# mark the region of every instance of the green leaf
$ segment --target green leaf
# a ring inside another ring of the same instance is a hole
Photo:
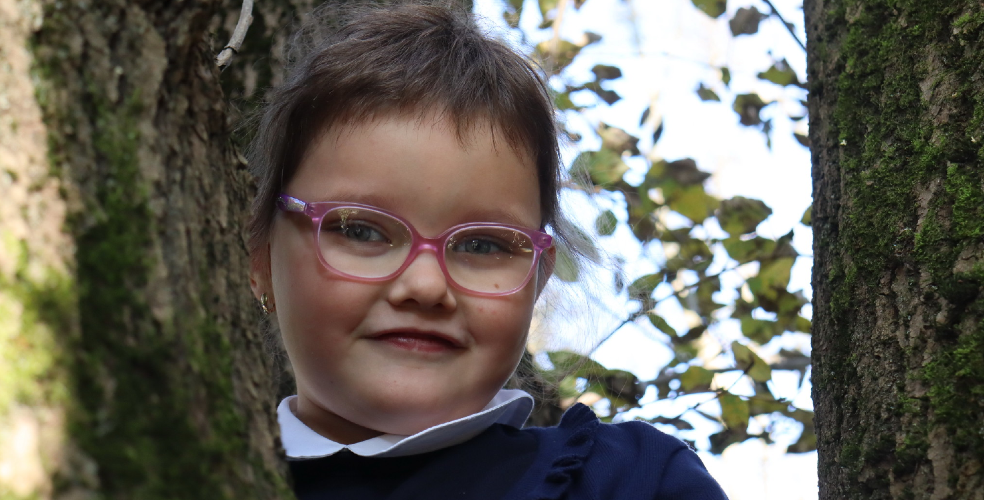
[[[768,393],[758,394],[748,400],[749,410],[750,416],[762,415],[774,413],[785,413],[788,409],[789,403],[780,401],[774,400],[772,395]]]
[[[794,131],[793,135],[796,140],[803,146],[807,148],[811,148],[811,141],[808,135],[799,133]]]
[[[713,298],[714,294],[721,290],[720,282],[717,276],[710,278],[706,278],[699,284],[695,293],[695,297],[697,300],[697,313],[701,316],[708,316],[714,311],[723,307],[723,305],[715,302]]]
[[[584,89],[590,90],[603,100],[610,106],[622,98],[615,91],[604,89],[599,81],[585,83],[582,87]]]
[[[719,401],[722,409],[722,413],[721,417],[727,428],[739,431],[746,431],[749,421],[749,403],[740,397],[724,391],[719,397]]]
[[[554,103],[557,109],[565,111],[566,110],[578,110],[582,109],[581,107],[576,105],[572,100],[568,92],[560,92],[555,94],[554,99]]]
[[[641,277],[637,279],[628,287],[628,291],[630,299],[637,300],[648,297],[657,286],[663,282],[663,276],[660,272],[656,272]]]
[[[674,329],[667,323],[665,319],[658,315],[650,312],[647,316],[652,325],[662,332],[673,338],[677,338],[678,335],[675,329]]]
[[[787,453],[804,453],[816,450],[817,440],[813,419],[814,415],[813,412],[802,410],[797,410],[789,416],[803,424],[803,430],[799,439],[786,450]]]
[[[692,0],[694,6],[712,18],[717,18],[726,12],[726,0]]]
[[[644,421],[651,424],[660,424],[673,426],[678,430],[693,430],[694,428],[690,423],[678,417],[673,418],[661,416],[658,416],[651,419],[644,419],[640,417],[635,420]]]
[[[804,225],[811,227],[812,219],[812,203],[805,211],[800,221]]]
[[[758,382],[768,382],[771,378],[771,370],[770,366],[748,347],[735,341],[730,345],[738,368],[744,371],[754,380]]]
[[[595,225],[598,234],[602,236],[607,236],[612,235],[617,226],[618,221],[612,210],[606,210],[597,217]]]
[[[746,8],[740,7],[729,22],[730,29],[733,36],[750,35],[758,33],[759,24],[766,16],[754,7]]]
[[[801,316],[796,316],[794,324],[794,330],[799,332],[806,333],[811,333],[812,324],[810,320],[805,318]]]
[[[562,39],[558,40],[547,39],[536,46],[534,56],[537,61],[545,61],[551,64],[553,72],[558,73],[571,63],[579,53],[582,47],[571,42]]]
[[[740,117],[740,123],[745,126],[753,126],[761,124],[760,113],[761,109],[771,103],[764,102],[758,94],[754,93],[737,95],[733,104],[733,109]]]
[[[721,77],[721,81],[728,87],[730,83],[731,79],[731,75],[730,71],[728,67],[720,68]]]
[[[756,277],[747,281],[755,295],[767,294],[767,290],[786,290],[790,277],[790,271],[795,259],[794,257],[784,257],[762,262]],[[758,285],[750,284],[750,281],[755,279],[759,281]]]
[[[799,85],[800,83],[794,70],[789,67],[787,60],[783,59],[775,62],[767,71],[757,74],[758,78],[783,86],[794,85]]]
[[[745,430],[729,429],[725,429],[717,433],[709,436],[710,446],[710,452],[714,454],[720,454],[731,445],[745,441],[750,437]]]
[[[744,336],[762,345],[767,343],[775,336],[784,333],[775,321],[756,319],[748,316],[741,318],[741,331]]]
[[[676,187],[681,187],[701,185],[711,174],[698,169],[697,164],[694,159],[687,158],[669,162],[660,160],[653,163],[648,170],[642,185],[646,189],[657,187],[663,188],[665,196]]]
[[[568,351],[555,351],[547,353],[549,360],[554,366],[554,371],[560,374],[586,378],[594,376],[600,376],[606,374],[608,371],[603,365],[587,357],[580,354]]]
[[[598,151],[586,151],[578,155],[570,169],[575,175],[583,171],[595,186],[609,186],[619,182],[624,174],[630,169],[622,160],[621,155],[608,149],[602,149]]]
[[[618,79],[622,76],[622,71],[617,67],[608,65],[598,64],[593,67],[591,71],[594,73],[595,77],[598,81]]]
[[[720,101],[719,97],[714,91],[707,87],[701,82],[696,92],[699,97],[702,101]]]
[[[567,255],[563,249],[557,247],[556,259],[553,272],[558,279],[564,282],[570,283],[578,281],[579,277],[579,268],[576,262],[572,258]]]
[[[747,240],[742,240],[736,236],[723,240],[723,245],[730,257],[742,264],[754,261],[771,255],[777,247],[777,243],[773,240],[761,237],[757,237]]]
[[[700,224],[714,212],[718,206],[719,202],[717,198],[706,193],[702,185],[695,185],[681,190],[675,191],[667,202],[667,205],[676,212],[686,217],[695,223]]]
[[[729,200],[722,200],[716,215],[723,230],[734,236],[755,232],[758,225],[772,214],[772,211],[763,201],[737,196]]]
[[[602,147],[612,151],[620,155],[625,152],[629,152],[633,155],[641,154],[637,147],[639,139],[629,134],[622,129],[601,123],[598,127],[598,133],[603,141]]]
[[[681,389],[688,393],[703,392],[709,390],[714,377],[714,373],[700,366],[691,365],[680,377],[681,385]]]

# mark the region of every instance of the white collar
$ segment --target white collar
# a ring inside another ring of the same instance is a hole
[[[296,396],[289,396],[282,400],[277,409],[277,418],[286,455],[289,459],[308,459],[325,457],[346,449],[360,456],[371,457],[395,457],[419,454],[437,450],[463,442],[480,433],[495,422],[519,428],[524,425],[533,407],[533,398],[522,390],[505,390],[500,391],[483,410],[478,413],[434,426],[411,436],[386,434],[350,445],[343,445],[320,435],[308,427],[292,413],[289,404]]]

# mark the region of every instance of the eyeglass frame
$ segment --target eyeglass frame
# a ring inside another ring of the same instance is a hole
[[[489,297],[500,297],[514,294],[522,290],[536,273],[540,255],[553,245],[553,237],[541,229],[536,230],[509,224],[486,222],[471,222],[452,226],[434,238],[425,237],[405,218],[383,209],[365,204],[333,201],[307,202],[283,193],[278,195],[276,205],[282,211],[289,213],[299,213],[311,218],[313,223],[314,249],[319,260],[328,271],[342,278],[363,283],[374,283],[392,280],[402,274],[421,252],[428,250],[433,252],[449,285],[471,295]],[[384,277],[370,278],[355,276],[333,268],[326,260],[320,249],[320,235],[323,220],[330,211],[347,207],[356,207],[382,214],[398,221],[409,231],[412,239],[409,253],[396,271]],[[529,237],[534,248],[533,261],[523,281],[516,287],[508,291],[496,293],[473,290],[459,284],[452,278],[445,261],[445,245],[450,237],[460,231],[471,227],[483,227],[500,228],[518,231]]]

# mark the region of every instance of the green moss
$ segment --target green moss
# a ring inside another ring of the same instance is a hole
[[[981,178],[978,178],[969,166],[948,165],[945,183],[945,188],[953,201],[952,207],[952,218],[954,226],[955,237],[971,239],[983,237],[984,227],[984,189]]]
[[[126,73],[119,86],[123,99],[114,103],[106,97],[106,81],[92,81],[93,75],[83,67],[88,62],[67,60],[66,36],[79,29],[71,18],[74,5],[65,4],[60,11],[49,4],[34,47],[39,94],[50,133],[50,160],[55,167],[83,164],[93,169],[82,184],[85,207],[67,223],[76,241],[76,264],[80,336],[57,338],[72,355],[67,364],[72,381],[69,432],[82,451],[95,461],[100,480],[99,498],[186,499],[215,499],[289,496],[283,479],[266,467],[247,441],[247,424],[234,401],[233,360],[224,323],[201,310],[181,311],[169,318],[154,318],[148,299],[155,262],[154,245],[160,229],[150,207],[151,189],[140,170],[140,149],[146,139],[138,131],[148,107]],[[74,120],[87,120],[91,136],[61,133],[68,128],[78,128]],[[93,151],[93,158],[68,158],[66,151]],[[212,294],[206,287],[200,300],[209,301]],[[89,143],[73,144],[88,137]]]
[[[955,437],[957,447],[982,455],[982,301],[984,285],[981,261],[968,272],[954,273],[955,264],[962,251],[983,244],[983,19],[981,3],[968,1],[939,4],[916,0],[846,0],[829,4],[823,18],[824,43],[841,42],[839,50],[824,46],[822,54],[836,53],[836,59],[813,52],[811,61],[841,65],[827,74],[837,75],[832,131],[842,144],[834,155],[840,162],[839,189],[849,204],[834,231],[816,230],[817,247],[832,248],[827,279],[830,316],[823,360],[816,363],[831,374],[814,373],[817,391],[835,394],[843,407],[866,407],[865,394],[837,386],[858,370],[851,353],[868,340],[857,337],[873,326],[874,291],[883,290],[886,270],[925,271],[925,279],[909,284],[933,324],[933,337],[925,340],[937,350],[934,361],[922,367],[909,363],[917,357],[905,356],[901,365],[932,388],[926,398],[901,397],[893,406],[896,422],[880,422],[894,433],[903,432],[908,438],[893,452],[893,468],[900,474],[913,472],[926,459],[927,435],[936,425],[944,425]],[[839,450],[839,456],[879,467],[879,452],[887,444],[874,437],[869,440],[850,441]],[[877,480],[862,483],[849,466],[846,481],[870,489]],[[932,193],[925,216],[917,213],[921,195]],[[970,335],[970,318],[980,318]],[[919,416],[931,413],[929,422],[919,422]],[[857,423],[836,422],[841,429]],[[929,83],[928,76],[945,69]],[[831,82],[813,83],[828,88]],[[867,342],[863,349],[877,347]]]
[[[75,317],[75,296],[70,275],[56,267],[28,263],[29,250],[24,241],[15,239],[9,231],[0,228],[0,242],[3,246],[2,252],[17,262],[12,280],[0,275],[0,364],[3,368],[3,375],[0,379],[0,417],[15,403],[32,406],[64,404],[67,400],[64,366],[65,355],[56,337],[57,332],[72,330],[71,320]]]

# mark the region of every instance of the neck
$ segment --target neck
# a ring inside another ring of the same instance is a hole
[[[307,397],[300,394],[290,402],[290,409],[296,417],[312,430],[326,438],[343,445],[349,445],[379,436],[384,433],[353,423],[315,404]]]

